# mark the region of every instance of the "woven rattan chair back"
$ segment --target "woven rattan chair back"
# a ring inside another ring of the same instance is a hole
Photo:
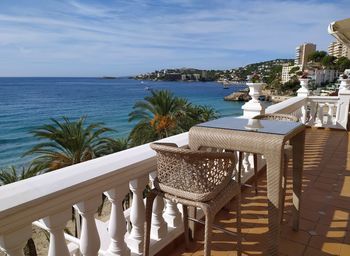
[[[217,195],[228,183],[231,179],[233,170],[234,170],[235,160],[233,153],[221,152],[194,151],[190,149],[182,148],[178,148],[175,144],[151,143],[151,148],[157,152],[157,169],[158,173],[155,182],[155,186],[161,190],[179,197],[186,198],[198,201],[208,201]]]
[[[300,120],[296,117],[291,115],[285,114],[261,114],[263,115],[258,115],[253,118],[254,119],[264,120],[268,120],[285,121],[297,122]]]

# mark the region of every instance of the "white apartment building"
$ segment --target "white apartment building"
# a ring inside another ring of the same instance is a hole
[[[291,78],[291,75],[289,73],[292,68],[297,67],[298,67],[298,65],[292,66],[288,66],[290,65],[286,64],[282,66],[282,69],[281,82],[284,83],[288,82]],[[299,67],[301,71],[301,66],[299,66]]]
[[[311,43],[305,43],[301,45],[297,47],[296,46],[295,61],[295,65],[300,65],[303,67],[305,67],[308,61],[308,58],[310,54],[316,51],[316,45]]]
[[[332,41],[328,47],[328,54],[337,58],[344,57],[350,58],[350,50],[347,46],[342,43],[338,41]]]
[[[326,69],[306,69],[308,70],[304,70],[308,73],[308,75],[313,81],[316,86],[320,85],[324,83],[333,82],[338,76],[338,71],[334,70]]]

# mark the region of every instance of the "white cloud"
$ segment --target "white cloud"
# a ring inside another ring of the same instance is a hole
[[[9,66],[8,61],[6,72],[12,69],[14,74],[18,65],[27,65],[32,62],[40,63],[48,62],[53,64],[43,69],[47,72],[55,73],[55,60],[59,66],[66,61],[64,67],[57,67],[57,70],[71,70],[73,65],[81,68],[81,75],[87,70],[96,69],[96,73],[102,72],[100,63],[104,63],[103,68],[109,65],[114,66],[115,62],[122,63],[121,72],[125,74],[135,73],[135,67],[146,70],[157,65],[161,67],[174,65],[185,66],[231,67],[267,58],[293,56],[295,47],[305,41],[311,41],[324,49],[332,39],[326,32],[327,25],[333,20],[345,18],[348,14],[340,3],[309,1],[213,1],[207,2],[184,0],[161,1],[121,0],[107,4],[102,2],[90,3],[75,0],[66,2],[50,1],[44,6],[23,6],[17,11],[13,8],[6,12],[0,7],[0,55],[17,60],[17,65]],[[0,70],[0,76],[6,76],[7,74]],[[5,64],[4,58],[1,58],[0,65]],[[30,15],[25,13],[26,8],[30,9]],[[36,69],[40,70],[40,64],[35,64]]]

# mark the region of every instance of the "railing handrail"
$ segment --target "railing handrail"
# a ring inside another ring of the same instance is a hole
[[[310,100],[320,102],[331,102],[333,103],[339,101],[339,96],[308,96],[307,99]]]
[[[268,114],[277,113],[284,114],[288,114],[293,112],[300,108],[302,106],[303,106],[307,98],[308,97],[293,97],[286,100],[270,106],[268,108],[267,107],[265,112]]]
[[[149,143],[95,159],[71,166],[65,168],[0,187],[0,234],[8,231],[15,230],[28,223],[71,207],[74,204],[108,190],[117,185],[125,183],[144,175],[146,175],[155,169],[155,152],[149,147]],[[182,146],[188,144],[188,132],[173,136],[160,140],[163,141],[172,142]]]

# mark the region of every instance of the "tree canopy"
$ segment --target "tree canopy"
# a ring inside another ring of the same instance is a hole
[[[312,53],[308,56],[308,60],[311,61],[317,62],[321,62],[323,58],[327,55],[327,52],[323,51],[316,51]]]
[[[33,164],[46,171],[50,171],[65,167],[74,164],[89,160],[102,155],[107,154],[105,144],[107,137],[102,136],[107,132],[112,130],[103,126],[103,123],[94,123],[87,125],[85,123],[87,117],[82,117],[75,121],[73,121],[66,117],[63,117],[62,120],[51,119],[52,123],[50,124],[46,124],[32,131],[33,135],[41,141],[24,155],[34,155],[37,157],[33,159]]]
[[[186,131],[192,126],[197,123],[206,121],[218,117],[216,112],[212,107],[191,104],[187,99],[175,96],[170,91],[164,90],[152,90],[150,95],[145,97],[144,100],[136,102],[134,106],[134,110],[129,114],[129,121],[138,120],[138,122],[131,132],[130,136],[131,146],[139,145]]]

